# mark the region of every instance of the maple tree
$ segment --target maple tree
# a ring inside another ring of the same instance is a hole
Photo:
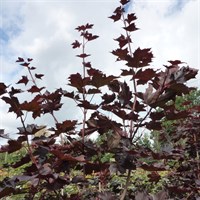
[[[137,17],[132,13],[126,13],[124,8],[130,0],[121,0],[120,4],[109,18],[116,22],[122,22],[124,33],[114,40],[118,42],[118,48],[112,51],[117,60],[126,63],[118,76],[107,75],[92,65],[88,60],[91,55],[86,52],[86,45],[99,37],[91,32],[93,24],[87,24],[79,26],[75,29],[80,35],[80,40],[75,40],[72,44],[72,48],[81,50],[77,56],[82,62],[82,72],[69,75],[68,84],[74,90],[70,92],[60,87],[53,92],[49,92],[45,87],[39,87],[37,83],[45,75],[34,73],[36,68],[31,65],[32,58],[26,59],[19,57],[17,61],[29,73],[20,78],[17,84],[23,84],[28,88],[23,91],[0,82],[0,92],[1,98],[9,107],[9,112],[14,112],[22,125],[18,130],[16,140],[12,139],[1,129],[0,136],[8,139],[8,144],[0,147],[0,153],[7,152],[11,154],[26,147],[26,154],[16,162],[8,164],[14,169],[24,166],[23,170],[20,174],[6,178],[0,182],[0,198],[13,195],[24,194],[24,199],[82,199],[106,200],[119,199],[167,199],[171,198],[184,199],[195,199],[199,198],[200,174],[199,154],[200,106],[193,106],[186,110],[177,110],[174,103],[177,96],[188,94],[193,88],[187,87],[186,82],[197,75],[197,70],[190,67],[178,60],[169,61],[169,64],[164,66],[164,70],[149,68],[153,58],[153,54],[150,48],[143,49],[139,47],[134,50],[132,44],[131,34],[138,29],[135,24]],[[173,124],[173,131],[170,136],[172,143],[171,148],[155,152],[147,147],[136,143],[140,137],[139,130],[146,129],[159,131],[161,141],[165,141],[166,130],[162,125],[163,119],[178,121]],[[163,171],[167,173],[167,182],[162,184],[162,189],[155,194],[151,194],[136,181],[132,181],[133,172],[140,168],[148,172],[148,182],[156,185],[162,178],[159,173]],[[68,118],[60,123],[57,119],[55,113],[61,109],[62,105],[61,100],[65,98],[71,98],[82,111],[82,120]],[[29,138],[45,127],[26,123],[26,113],[31,113],[33,120],[47,114],[51,115],[55,123],[54,127],[46,127],[52,133],[47,136],[33,137],[32,141]],[[120,189],[110,184],[115,173],[122,173],[125,177],[125,182]],[[17,96],[25,93],[32,94],[33,98],[29,101],[20,102]],[[67,188],[75,183],[79,189],[77,193],[69,195]],[[98,142],[87,139],[90,135],[97,132],[102,139]],[[97,96],[101,99],[101,103],[92,103]],[[110,120],[109,113],[113,114],[116,118]],[[178,143],[182,138],[186,139],[183,144]],[[79,171],[78,175],[72,173],[73,169]],[[143,90],[138,90],[141,85],[147,89]],[[61,143],[57,142],[57,137],[61,137]],[[134,192],[129,188],[135,188]]]

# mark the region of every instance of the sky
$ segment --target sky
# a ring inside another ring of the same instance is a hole
[[[89,59],[94,67],[98,68],[108,74],[118,75],[124,63],[115,63],[116,58],[109,52],[117,48],[117,44],[113,39],[119,37],[123,32],[121,23],[115,23],[108,18],[119,4],[118,0],[0,0],[0,43],[1,47],[0,54],[0,81],[9,85],[17,82],[27,72],[15,62],[18,57],[33,58],[32,64],[37,67],[37,73],[43,73],[45,76],[41,84],[45,85],[50,91],[60,87],[66,89],[67,79],[71,73],[78,73],[81,69],[81,60],[75,56],[81,52],[71,49],[71,44],[74,40],[79,39],[79,34],[74,30],[77,26],[88,23],[94,24],[93,33],[100,36],[98,39],[90,43],[87,48],[87,52],[92,55]],[[138,18],[136,25],[140,29],[132,34],[133,48],[151,48],[155,58],[153,59],[152,67],[160,68],[170,60],[180,60],[187,63],[192,68],[200,69],[200,0],[133,0],[126,8],[127,12],[134,12]],[[15,115],[11,113],[7,113],[8,108],[3,101],[0,101],[0,129],[5,129],[6,132],[13,133],[17,131],[16,127],[21,126],[20,121],[16,119]],[[61,121],[65,119],[69,116],[75,119],[80,115],[80,111],[74,111],[72,102],[65,102],[64,111],[57,116]],[[193,86],[200,87],[200,75],[198,74],[197,79],[192,80],[189,85]],[[50,116],[46,116],[40,121],[35,121],[43,124],[53,122]],[[28,116],[27,123],[33,123]],[[31,97],[25,95],[24,100]]]

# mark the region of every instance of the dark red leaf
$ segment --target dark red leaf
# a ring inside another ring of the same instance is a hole
[[[34,85],[35,86],[33,86],[29,89],[26,91],[33,93],[39,93],[42,89],[46,88],[44,87],[38,88],[38,87]]]
[[[162,123],[159,121],[150,121],[152,122],[147,122],[146,124],[146,128],[150,130],[161,130],[162,128]]]
[[[121,35],[121,36],[115,39],[115,40],[119,42],[120,49],[121,48],[123,48],[127,43],[131,43],[132,42],[130,37],[128,37],[130,36],[126,37],[123,35]]]
[[[136,28],[135,23],[132,23],[126,27],[124,27],[125,30],[131,32],[138,30],[138,28]]]
[[[84,176],[78,175],[76,176],[74,176],[71,181],[73,183],[80,183],[87,182],[87,180]]]
[[[60,159],[62,160],[74,162],[86,162],[85,157],[84,159],[84,155],[82,155],[75,157],[69,154],[64,154],[60,151],[55,149],[56,150],[51,150],[51,154],[52,153]]]
[[[21,142],[20,142],[16,140],[9,140],[8,143],[8,145],[4,145],[0,147],[0,153],[3,152],[13,153],[14,152],[20,149],[21,149],[22,145]]]
[[[24,110],[29,112],[33,112],[32,117],[33,115],[34,120],[36,117],[40,117],[42,111],[40,110],[42,110],[40,105],[40,101],[39,103],[38,98],[34,98],[31,102],[28,102],[26,101],[21,104],[21,110]]]
[[[83,92],[83,88],[90,83],[90,79],[89,77],[83,78],[82,77],[79,73],[75,74],[72,74],[69,78],[70,83],[69,85],[74,87],[77,88],[78,91],[82,93]]]
[[[3,100],[8,104],[10,105],[9,112],[14,112],[17,116],[18,117],[23,115],[22,111],[21,110],[19,101],[16,97],[12,96],[10,98],[8,97],[2,97],[2,101]]]
[[[85,32],[80,35],[85,37],[83,38],[85,38],[89,41],[93,40],[98,38],[100,36],[94,35],[93,35],[90,33],[86,31],[87,32]]]
[[[121,19],[121,15],[123,14],[119,13],[116,13],[118,14],[115,14],[109,17],[110,18],[114,20],[114,22],[119,21]]]
[[[17,61],[16,59],[16,62],[24,62],[24,59],[20,57],[19,56]]]
[[[0,95],[5,94],[7,92],[6,89],[7,87],[4,83],[0,82]]]
[[[157,173],[159,172],[154,171],[149,174],[148,175],[149,181],[151,182],[155,182],[156,183],[160,180],[161,176]]]
[[[72,99],[74,98],[74,92],[72,91],[73,92],[68,92],[63,90],[62,92],[65,97],[68,97]]]
[[[148,66],[152,60],[153,56],[152,52],[149,50],[152,50],[148,48],[146,49],[141,49],[139,48],[135,50],[134,55],[133,57],[129,56],[128,56],[126,60],[128,61],[126,65],[130,67],[134,67],[137,68],[141,67]]]
[[[74,40],[76,41],[71,44],[72,46],[72,48],[79,48],[81,46],[81,42],[80,44],[77,40]]]
[[[176,111],[168,112],[166,114],[166,118],[169,120],[175,120],[184,118],[188,117],[188,113],[185,109],[185,111],[179,111],[181,112]]]
[[[178,65],[184,63],[179,60],[175,60],[173,61],[167,61],[171,64],[174,65]]]
[[[166,171],[166,168],[162,163],[148,164],[145,163],[140,166],[140,167],[145,170],[148,171]]]
[[[21,166],[30,162],[31,160],[29,155],[28,154],[23,157],[18,161],[13,164],[12,165],[13,168],[17,168]]]
[[[161,120],[165,115],[163,111],[158,111],[160,112],[151,112],[150,114],[150,118],[153,120]]]
[[[144,71],[141,69],[137,72],[133,78],[136,79],[140,79],[136,82],[139,84],[144,84],[148,82],[150,80],[156,76],[156,71],[153,71],[155,70],[148,68],[150,69],[145,69]]]
[[[82,54],[77,55],[77,57],[84,58],[88,57],[89,56],[91,55],[89,54],[82,53]]]
[[[118,57],[117,60],[118,61],[122,60],[126,60],[128,55],[128,48],[122,49],[121,48],[119,49],[113,50],[111,53],[116,56]]]
[[[28,58],[27,61],[30,62],[34,59],[31,58]]]
[[[120,2],[123,6],[124,5],[130,2],[130,0],[120,0]]]
[[[87,70],[89,76],[92,76],[92,79],[90,83],[91,85],[97,87],[95,88],[99,88],[103,86],[107,85],[112,81],[117,78],[117,77],[110,75],[112,76],[107,76],[100,71],[96,69],[92,68],[91,68]]]
[[[5,187],[1,187],[0,190],[0,198],[1,198],[12,195],[15,191],[15,186],[11,184],[9,186],[7,182],[5,185],[4,180],[2,184],[6,186]]]
[[[100,107],[99,106],[95,104],[91,104],[91,103],[85,100],[85,101],[82,102],[77,105],[86,109],[96,110]]]
[[[27,84],[29,81],[27,77],[28,76],[22,76],[22,78],[16,83],[18,84],[22,83],[26,85],[27,85]]]
[[[90,62],[87,62],[83,63],[84,67],[91,68],[91,63]]]
[[[35,70],[37,68],[33,67],[28,68],[31,70]]]
[[[125,11],[124,10],[123,6],[121,6],[117,7],[114,11],[114,13],[118,13],[121,14]]]
[[[63,132],[67,132],[73,130],[74,129],[77,122],[78,121],[72,120],[74,121],[68,120],[66,120],[61,123],[57,123],[56,126],[59,131],[60,129],[61,134]]]
[[[128,14],[127,17],[126,21],[128,22],[129,25],[132,21],[133,21],[137,19],[137,18],[134,13],[130,13],[132,14]]]
[[[114,101],[114,100],[116,96],[114,93],[110,95],[106,93],[106,94],[103,95],[102,98],[104,101],[103,100],[102,104],[108,104]]]
[[[135,73],[132,68],[128,70],[126,70],[122,69],[122,71],[121,75],[124,76],[133,75],[131,76],[135,75]]]
[[[35,74],[35,77],[39,79],[40,79],[45,75],[43,74]]]
[[[120,84],[118,80],[114,80],[112,81],[108,84],[108,88],[113,92],[119,92],[120,88]]]
[[[29,65],[30,63],[25,62],[21,64],[19,64],[25,67],[29,67]]]
[[[100,93],[102,92],[98,89],[89,89],[87,92],[87,94],[95,94]]]
[[[12,96],[16,94],[18,94],[24,92],[20,89],[17,89],[12,87],[10,92],[8,93]]]
[[[94,24],[89,24],[87,23],[86,25],[82,25],[77,27],[77,28],[74,29],[77,30],[80,32],[80,31],[84,31],[88,29],[92,29],[93,25]]]

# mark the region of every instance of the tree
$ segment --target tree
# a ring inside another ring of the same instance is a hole
[[[18,140],[9,139],[8,144],[1,147],[0,152],[13,153],[26,146],[28,152],[17,162],[9,164],[9,167],[16,169],[24,165],[24,171],[16,176],[8,177],[0,182],[0,198],[13,195],[24,194],[24,199],[99,199],[133,199],[150,198],[150,195],[135,182],[131,182],[135,170],[142,169],[148,172],[148,182],[156,185],[161,178],[159,171],[169,172],[175,169],[170,165],[172,161],[183,160],[187,155],[175,146],[167,152],[155,152],[144,146],[135,144],[138,132],[143,127],[152,130],[157,130],[164,134],[162,127],[162,119],[175,120],[183,118],[191,118],[192,109],[199,114],[199,107],[194,107],[186,111],[178,111],[175,106],[174,101],[177,95],[187,94],[192,90],[184,83],[196,76],[197,70],[186,66],[180,67],[181,61],[177,60],[170,61],[163,71],[155,70],[149,67],[153,57],[150,47],[143,49],[139,47],[133,50],[131,45],[132,41],[131,34],[138,29],[135,24],[136,15],[132,13],[125,13],[125,7],[129,0],[121,0],[119,5],[110,17],[115,22],[123,21],[123,33],[116,40],[119,46],[111,52],[118,60],[126,63],[119,76],[107,75],[94,67],[88,60],[90,54],[86,52],[86,45],[99,37],[90,32],[94,25],[89,23],[77,27],[76,29],[80,35],[80,40],[75,40],[72,44],[72,48],[81,50],[77,56],[82,62],[82,73],[70,74],[68,81],[74,91],[68,91],[61,88],[51,92],[44,87],[39,87],[37,83],[45,75],[32,72],[37,69],[31,65],[32,58],[25,59],[20,57],[16,61],[30,74],[21,77],[17,84],[23,84],[27,87],[26,91],[0,83],[0,92],[1,98],[9,107],[9,112],[14,112],[23,125],[18,128]],[[60,122],[56,119],[56,114],[62,106],[61,101],[64,97],[74,100],[82,112],[83,117],[81,121],[77,119]],[[35,137],[30,143],[29,137],[44,128],[35,124],[26,124],[26,113],[30,113],[33,119],[42,117],[47,114],[51,115],[55,122],[54,127],[46,127],[53,133],[48,136]],[[180,187],[175,185],[168,187],[164,184],[161,186],[170,192],[161,191],[153,195],[158,199],[164,199],[167,195],[171,195],[171,188],[175,194],[179,192]],[[120,173],[125,175],[120,188],[109,185],[116,173]],[[86,139],[95,131],[104,139],[99,143]],[[33,100],[21,102],[17,97],[24,93],[33,94]],[[189,154],[188,158],[197,159],[197,144],[198,138],[195,131],[195,151],[195,155]],[[92,101],[96,96],[100,96],[101,102],[96,104]],[[171,139],[175,141],[179,139],[181,131],[173,133],[177,136]],[[198,119],[192,121],[193,127],[199,128]],[[110,119],[106,113],[113,113],[117,119]],[[196,195],[198,194],[197,185],[192,182]],[[140,84],[146,87],[145,91],[139,91]],[[56,137],[61,137],[61,144],[56,143]],[[77,189],[75,193],[68,192],[75,186]],[[183,131],[187,134],[188,125],[186,124]],[[199,175],[199,171],[195,171],[195,181]],[[184,190],[186,196],[193,190]],[[5,133],[1,129],[1,136],[5,138]],[[181,128],[178,123],[174,128]],[[144,158],[153,161],[145,162]],[[108,157],[102,160],[102,155]],[[131,81],[127,82],[127,76]],[[129,188],[135,188],[136,192]],[[195,165],[199,166],[196,160]],[[107,88],[106,92],[102,89]],[[161,111],[157,112],[158,107]],[[73,137],[75,135],[80,138]]]

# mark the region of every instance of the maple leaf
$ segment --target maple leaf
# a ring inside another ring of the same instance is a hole
[[[112,81],[108,84],[108,88],[113,92],[117,92],[118,93],[120,89],[120,82],[118,80],[114,80]]]
[[[80,35],[85,37],[83,38],[85,38],[89,41],[93,40],[98,38],[100,36],[94,35],[93,35],[90,33],[86,31],[87,32],[85,32]]]
[[[27,77],[28,76],[22,76],[22,78],[16,83],[18,84],[22,83],[26,85],[27,85],[27,84],[29,81]]]
[[[43,74],[35,74],[35,77],[39,79],[40,79],[45,75]]]
[[[95,24],[91,24],[87,23],[85,26],[86,29],[92,29],[94,25]]]
[[[140,167],[145,170],[148,171],[165,171],[166,170],[166,166],[165,166],[161,163],[157,163],[149,164],[143,163]]]
[[[39,93],[42,89],[46,88],[44,87],[38,88],[38,87],[34,85],[35,86],[33,86],[29,89],[26,91],[33,93]]]
[[[20,57],[19,56],[17,61],[16,59],[16,62],[24,62],[24,59]]]
[[[128,48],[122,49],[121,48],[119,49],[113,50],[111,53],[116,56],[118,57],[117,60],[118,61],[122,60],[126,60],[128,55]]]
[[[80,31],[84,31],[88,29],[92,29],[93,25],[94,24],[91,24],[87,23],[86,25],[82,25],[77,27],[77,28],[74,29],[77,30],[80,32]]]
[[[75,74],[72,74],[69,78],[70,84],[68,85],[75,87],[78,91],[82,93],[83,91],[83,87],[90,83],[90,79],[89,77],[83,78],[82,77],[79,73]]]
[[[91,63],[89,62],[83,62],[84,67],[91,68]]]
[[[124,5],[130,2],[130,0],[120,0],[120,2],[123,6]]]
[[[106,85],[112,81],[116,78],[117,78],[117,77],[110,75],[112,76],[107,76],[104,74],[99,70],[92,68],[91,68],[87,70],[89,76],[93,77],[92,78],[90,82],[91,85],[97,87],[95,88],[99,88]]]
[[[110,18],[114,20],[114,22],[119,21],[121,19],[121,15],[123,14],[118,13],[116,14],[115,14],[109,17]]]
[[[62,133],[62,132],[66,132],[70,131],[74,129],[77,122],[78,121],[72,120],[74,121],[68,120],[66,120],[61,123],[57,123],[56,126],[58,130]]]
[[[137,83],[140,84],[144,84],[148,82],[148,81],[153,79],[156,75],[156,71],[155,71],[152,69],[147,69],[143,70],[142,69],[138,70],[136,74],[135,75],[134,77],[133,75],[133,79],[138,79]]]
[[[116,39],[115,40],[119,42],[120,49],[121,48],[123,48],[126,44],[130,42],[131,44],[131,40],[130,36],[126,37],[125,36],[121,34],[121,36]]]
[[[173,61],[167,61],[171,64],[174,65],[178,65],[184,63],[179,60],[175,60]]]
[[[130,67],[134,67],[136,68],[148,66],[151,61],[152,61],[153,55],[150,48],[145,49],[141,49],[140,48],[136,49],[133,55],[133,58],[132,56],[128,56],[126,60],[129,61],[125,64]]]
[[[29,102],[26,101],[21,104],[21,110],[24,110],[29,112],[33,112],[32,117],[33,115],[34,120],[36,117],[40,117],[41,113],[41,109],[40,102],[38,100],[41,98],[39,97],[40,98],[36,97],[31,101]]]
[[[18,94],[24,92],[20,89],[17,89],[13,87],[11,87],[11,91],[9,91],[9,94],[12,96],[16,94]]]
[[[84,155],[77,156],[75,157],[69,154],[65,154],[60,151],[56,149],[55,150],[51,150],[50,152],[57,156],[59,159],[67,161],[76,162],[86,162],[85,157],[84,159]]]
[[[31,58],[28,58],[27,61],[30,62],[34,59]]]
[[[22,145],[21,142],[20,142],[16,140],[8,140],[8,145],[1,146],[0,148],[0,152],[5,152],[12,153],[20,149],[21,149]]]
[[[89,57],[91,55],[89,54],[83,53],[78,55],[77,56],[77,57],[84,58]]]
[[[80,101],[82,102],[77,105],[81,107],[82,107],[86,109],[97,110],[99,106],[95,104],[91,104],[91,103],[85,100],[86,101]]]
[[[133,20],[134,22],[137,18],[134,13],[129,14],[127,15],[127,19],[124,21],[127,21],[129,25]]]
[[[6,89],[7,87],[4,83],[0,82],[0,95],[5,94],[7,92]]]
[[[108,95],[107,93],[103,95],[102,98],[104,101],[100,104],[108,104],[114,101],[114,100],[116,96],[114,93],[110,95]]]
[[[79,48],[81,46],[81,42],[80,44],[77,40],[74,40],[76,41],[71,44],[72,46],[72,48]]]
[[[23,115],[23,114],[20,108],[20,104],[18,98],[17,98],[13,96],[9,97],[11,98],[7,97],[2,97],[2,101],[3,99],[6,103],[10,105],[9,111],[7,112],[14,112],[17,116],[17,118]]]
[[[30,67],[29,69],[31,70],[35,70],[37,68],[35,67]]]
[[[97,89],[92,89],[94,88],[90,89],[87,91],[87,94],[94,94],[101,93],[101,90]]]
[[[29,64],[31,63],[27,62],[29,63],[25,62],[21,64],[19,64],[25,67],[29,67]]]
[[[131,23],[133,24],[130,24],[126,27],[124,27],[125,30],[131,32],[138,30],[138,28],[136,28],[135,23]]]
[[[132,75],[134,79],[134,77],[135,73],[133,69],[132,68],[128,70],[126,70],[122,69],[121,75],[123,76],[127,76]]]

